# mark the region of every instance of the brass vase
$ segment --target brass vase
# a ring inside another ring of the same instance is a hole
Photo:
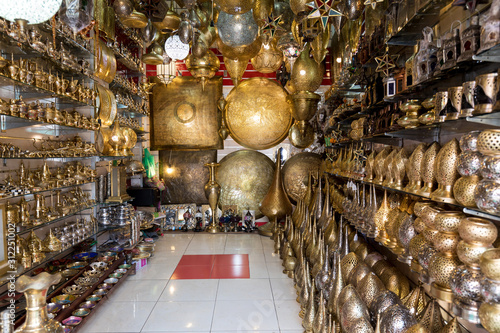
[[[477,207],[475,200],[475,190],[481,178],[477,175],[472,175],[470,176],[463,176],[456,181],[453,187],[453,194],[456,201],[461,205],[468,207],[473,208]]]
[[[417,191],[417,194],[424,196],[429,197],[434,188],[434,185],[436,181],[436,158],[439,151],[441,147],[438,142],[434,142],[426,151],[423,157],[423,160],[421,165],[422,169],[421,170],[422,180],[424,184],[424,187]]]
[[[281,149],[279,149],[276,158],[276,166],[272,183],[266,195],[262,200],[260,209],[263,214],[268,217],[271,222],[269,222],[259,228],[259,235],[272,237],[274,228],[277,226],[278,219],[283,217],[292,212],[292,206],[284,189],[281,171]]]
[[[324,67],[322,64],[318,64],[314,59],[310,57],[310,44],[308,43],[302,51],[300,55],[295,62],[292,71],[291,75],[291,79],[292,85],[295,91],[308,91],[313,92],[317,90],[320,86],[323,79]]]
[[[210,207],[212,211],[212,219],[209,225],[206,229],[206,231],[212,233],[216,233],[221,231],[219,227],[218,222],[217,205],[219,197],[221,187],[216,181],[215,177],[216,173],[216,168],[221,164],[215,163],[208,163],[204,165],[209,168],[209,175],[210,173],[209,181],[206,183],[204,188],[207,199],[208,197]]]
[[[25,294],[27,304],[26,307],[26,317],[25,321],[20,327],[15,330],[15,333],[62,333],[64,332],[63,328],[59,322],[53,319],[49,319],[47,310],[46,297],[48,289],[53,285],[59,282],[61,278],[61,274],[59,273],[53,275],[43,272],[33,277],[30,277],[26,275],[19,277],[16,282],[16,290]]]
[[[455,204],[456,200],[454,199],[452,190],[454,184],[459,177],[459,174],[457,169],[458,159],[460,152],[459,143],[457,139],[452,139],[441,148],[436,158],[436,179],[441,188],[431,193],[431,199],[448,203]]]

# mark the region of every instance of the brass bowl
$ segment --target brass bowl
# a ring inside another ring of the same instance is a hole
[[[485,130],[480,133],[478,137],[477,144],[478,150],[484,155],[490,155],[495,156],[500,155],[500,130],[491,129],[489,130]]]
[[[459,226],[462,219],[465,218],[465,214],[455,211],[440,211],[436,216],[434,221],[435,229],[442,232],[457,232]]]
[[[459,236],[465,241],[469,243],[487,244],[491,244],[497,239],[498,233],[497,227],[490,221],[486,219],[474,217],[465,217],[461,222],[458,228]]]
[[[96,295],[91,295],[85,298],[86,301],[97,302],[101,300],[102,298],[102,296]]]
[[[119,273],[113,273],[111,274],[107,277],[112,278],[120,279],[123,275],[124,274]]]
[[[422,233],[422,234],[427,241],[432,244],[434,244],[434,240],[439,232],[437,230],[426,227]]]
[[[104,284],[100,284],[98,287],[98,289],[101,289],[106,290],[111,289],[114,285],[115,284],[102,283]]]
[[[86,317],[89,313],[90,315],[90,310],[88,309],[80,308],[72,312],[73,317],[74,316],[81,317]]]
[[[100,296],[105,296],[107,294],[107,290],[103,289],[98,289],[94,291],[94,294]]]
[[[87,289],[88,288],[80,285],[71,285],[73,286],[69,286],[62,289],[63,293],[73,295],[80,295],[84,293]]]
[[[96,302],[90,301],[86,301],[79,304],[80,308],[89,309],[90,309],[94,308],[97,304]]]
[[[463,240],[458,243],[456,251],[457,255],[461,262],[469,266],[479,267],[480,258],[482,254],[487,250],[493,246],[491,245],[486,245],[474,243],[469,243]]]
[[[483,273],[486,277],[490,279],[500,281],[500,249],[494,248],[485,251],[482,255],[480,259],[480,266]]]
[[[479,316],[481,323],[488,332],[500,332],[500,304],[489,303],[483,302],[479,309]]]
[[[75,300],[77,296],[73,295],[61,294],[51,299],[51,302],[64,305],[69,304]]]
[[[435,235],[433,243],[435,249],[440,252],[443,253],[455,253],[458,243],[460,240],[458,233],[452,232],[439,232],[439,233]]]
[[[95,270],[88,270],[90,271],[86,271],[82,274],[86,277],[93,278],[97,278],[101,276],[102,276],[103,272]]]

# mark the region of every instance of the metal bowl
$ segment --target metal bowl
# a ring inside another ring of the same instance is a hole
[[[119,268],[121,269],[117,269],[113,272],[116,273],[120,274],[122,275],[126,273],[127,271],[127,269],[125,269]]]
[[[103,296],[107,294],[107,290],[103,289],[98,289],[94,291],[94,295],[101,296]]]
[[[85,300],[87,301],[96,302],[100,301],[102,298],[102,296],[96,295],[95,294],[88,296]]]
[[[78,277],[74,282],[79,285],[82,286],[91,286],[97,282],[98,280],[98,278],[92,277]]]
[[[75,269],[66,269],[61,272],[61,275],[65,278],[71,277],[79,273],[79,270]]]
[[[93,278],[99,278],[103,273],[102,271],[94,270],[88,270],[90,271],[86,271],[82,274],[86,277]]]
[[[80,324],[83,318],[75,316],[70,316],[62,321],[62,324],[68,326],[76,326]]]
[[[69,304],[75,300],[76,299],[76,295],[61,294],[51,299],[51,302],[62,305]]]
[[[62,289],[63,293],[73,295],[80,295],[84,293],[87,289],[87,288],[81,285],[71,285],[73,286],[69,286]]]
[[[104,279],[104,283],[111,284],[115,284],[119,281],[118,279],[113,277],[114,278],[109,278],[105,280]]]
[[[97,304],[96,302],[92,301],[86,301],[79,304],[80,308],[89,309],[90,309],[94,308]]]
[[[85,317],[89,314],[90,314],[90,309],[80,308],[72,312],[73,317],[74,316],[81,317]]]
[[[48,303],[47,306],[47,311],[50,313],[55,314],[59,312],[62,308],[63,307],[62,304],[54,303]]]
[[[120,279],[123,275],[124,274],[119,273],[113,273],[111,274],[107,277],[112,278]]]
[[[117,252],[110,251],[106,251],[102,253],[102,256],[107,257],[105,256],[110,257],[115,257],[117,254]]]
[[[67,265],[66,264],[66,268],[71,269],[80,269],[85,267],[89,264],[87,262],[83,261],[77,261],[72,263],[71,263]]]
[[[97,255],[97,253],[95,252],[80,252],[82,253],[78,253],[74,255],[73,254],[73,259],[78,260],[85,260],[85,261],[96,257]]]
[[[107,267],[108,265],[109,264],[103,261],[97,261],[90,264],[90,265],[93,270],[105,270]]]
[[[120,265],[119,268],[120,269],[125,269],[127,270],[131,268],[131,265],[129,264],[122,264],[124,265]]]
[[[101,289],[106,290],[110,289],[114,286],[113,284],[103,283],[104,284],[100,284],[98,287],[98,289]]]

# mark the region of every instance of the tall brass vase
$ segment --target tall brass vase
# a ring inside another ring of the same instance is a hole
[[[60,273],[52,275],[44,272],[33,277],[29,277],[25,275],[19,277],[16,283],[16,290],[25,294],[27,304],[26,309],[26,320],[19,328],[15,330],[15,333],[63,333],[64,331],[60,323],[53,319],[49,319],[47,309],[46,300],[47,290],[53,285],[59,282],[61,278]]]
[[[221,189],[220,185],[216,182],[215,178],[216,172],[216,168],[220,165],[217,163],[212,163],[214,162],[205,164],[209,168],[210,176],[209,181],[205,184],[204,188],[207,199],[208,198],[209,202],[212,212],[212,220],[210,224],[206,229],[207,232],[214,233],[221,232],[217,222],[217,205],[220,193],[220,189]]]
[[[277,224],[278,219],[283,217],[292,212],[292,206],[284,189],[281,172],[281,149],[278,149],[278,152],[276,160],[276,166],[273,181],[266,195],[261,203],[260,211],[269,218],[270,222],[267,223],[259,228],[259,234],[265,236],[272,237]]]

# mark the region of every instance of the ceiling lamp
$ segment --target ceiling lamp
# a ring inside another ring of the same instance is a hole
[[[289,71],[291,71],[293,64],[301,52],[300,46],[295,40],[292,33],[290,32],[281,37],[278,42],[277,46],[283,53],[290,67]]]
[[[165,45],[165,51],[169,57],[173,60],[182,60],[186,58],[188,56],[189,52],[189,44],[186,44],[182,43],[178,35],[173,35],[166,40]]]
[[[160,81],[166,85],[167,85],[172,82],[175,77],[176,77],[176,66],[175,61],[171,61],[167,64],[159,65],[157,67],[157,76]]]
[[[28,24],[38,24],[46,21],[52,18],[57,12],[61,6],[62,0],[46,0],[42,1],[36,0],[18,0],[16,1],[11,1],[7,4],[4,3],[0,8],[0,16],[10,21],[22,22],[24,21]]]

